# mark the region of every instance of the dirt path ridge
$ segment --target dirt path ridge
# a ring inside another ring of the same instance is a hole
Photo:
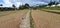
[[[29,18],[30,14],[30,10],[24,17],[24,19],[23,17],[20,25],[20,28],[30,28],[30,16]]]

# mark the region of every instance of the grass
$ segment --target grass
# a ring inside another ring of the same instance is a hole
[[[44,11],[53,13],[60,14],[60,12],[56,12],[52,11],[42,10]]]
[[[55,10],[60,10],[60,7],[50,7],[52,8],[48,8],[46,9]]]
[[[38,10],[42,10],[48,12],[59,14],[60,14],[60,12],[58,12],[54,11],[55,10],[60,10],[60,7],[43,7],[41,8],[37,8]],[[52,12],[49,10],[53,10]]]
[[[60,10],[60,7],[45,7],[40,9],[44,9],[55,10]]]
[[[31,14],[31,9],[30,12],[30,27],[33,28],[34,28],[33,20]]]

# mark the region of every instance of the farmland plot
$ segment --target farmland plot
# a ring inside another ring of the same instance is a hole
[[[28,10],[22,10],[18,11],[14,12],[16,13],[11,13],[8,15],[7,15],[0,17],[0,28],[19,28],[21,26],[19,26],[23,16],[27,13]]]
[[[37,10],[32,10],[32,17],[34,22],[35,28],[60,28],[60,15],[59,14],[51,13],[43,11]]]

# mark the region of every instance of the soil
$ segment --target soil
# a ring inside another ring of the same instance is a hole
[[[32,10],[32,14],[31,12],[34,23],[35,28],[60,28],[60,14],[51,13],[43,11],[37,10]]]
[[[0,28],[19,28],[21,26],[19,26],[23,16],[27,13],[27,10],[21,10],[14,13],[11,13],[11,14],[0,17]]]
[[[24,17],[21,22],[20,27],[21,28],[30,28],[30,11],[28,11],[28,12]]]

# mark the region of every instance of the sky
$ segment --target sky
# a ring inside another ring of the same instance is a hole
[[[49,0],[0,0],[0,4],[3,4],[3,7],[12,7],[12,4],[15,4],[16,7],[19,7],[19,5],[25,5],[23,4],[27,3],[31,6],[43,5],[47,4],[51,1]],[[55,1],[60,1],[58,0],[52,0]]]

